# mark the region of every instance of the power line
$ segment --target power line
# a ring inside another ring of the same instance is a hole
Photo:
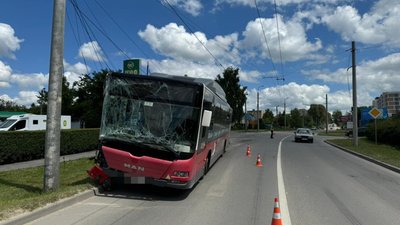
[[[140,45],[136,43],[122,27],[116,21],[107,11],[97,0],[95,0],[96,3],[102,10],[106,15],[117,27],[128,39],[143,55],[149,59],[151,58],[140,46]],[[157,69],[161,71],[160,68],[157,68]]]
[[[222,64],[211,52],[205,45],[197,36],[190,27],[183,19],[173,6],[172,6],[168,0],[164,0],[172,10],[174,13],[181,21],[189,31],[197,40],[205,49],[214,60],[216,64],[222,68],[224,71],[225,69],[225,68]]]
[[[97,39],[93,31],[90,27],[85,19],[84,13],[82,12],[77,3],[76,0],[70,0],[70,2],[75,10],[77,17],[78,15],[79,21],[80,21],[83,28],[83,29],[88,37],[88,39],[92,42],[96,41],[99,45],[101,48],[101,46],[97,40]],[[93,52],[94,52],[99,63],[101,66],[103,62],[110,71],[111,69],[110,67],[105,60],[104,63],[98,53],[93,47]],[[105,56],[108,60],[108,57],[106,53]]]
[[[274,71],[276,71],[276,69],[275,65],[273,61],[272,55],[269,47],[267,39],[264,28],[262,21],[261,22],[261,17],[257,2],[258,1],[254,0],[255,4],[255,5],[257,12],[259,18],[258,19],[260,23],[261,26],[264,39],[267,46],[269,56],[270,56],[272,66]]]
[[[274,0],[275,15],[277,30],[278,41],[279,49],[280,58],[281,70],[282,75],[284,78],[283,65],[282,53],[281,46],[280,33],[278,19],[277,7],[276,0]]]

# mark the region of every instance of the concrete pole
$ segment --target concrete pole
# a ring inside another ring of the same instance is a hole
[[[259,93],[257,89],[257,112],[256,113],[257,117],[256,115],[257,119],[257,133],[259,130]]]
[[[45,150],[44,192],[48,192],[57,190],[59,186],[59,181],[60,131],[61,110],[62,88],[63,69],[64,37],[65,6],[65,0],[54,0],[53,17],[51,47],[49,85],[48,100],[46,129]]]
[[[328,96],[326,93],[326,135],[328,132],[328,117],[329,119],[328,112]]]
[[[352,41],[352,46],[351,50],[352,54],[352,83],[353,91],[352,89],[353,99],[353,144],[356,147],[358,147],[358,125],[357,98],[357,94],[356,75],[356,64],[355,49],[356,51],[355,43],[356,42]]]

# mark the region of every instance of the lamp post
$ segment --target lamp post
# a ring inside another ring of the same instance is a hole
[[[257,113],[256,111],[257,119],[257,132],[259,132],[259,89],[265,86],[263,85],[262,85],[258,87],[257,90]]]
[[[285,97],[287,98],[284,98],[284,127],[286,131],[286,99],[289,97]]]
[[[247,132],[248,123],[247,118],[247,97],[248,93],[246,91],[245,94],[245,117],[244,115],[245,119],[245,131]]]

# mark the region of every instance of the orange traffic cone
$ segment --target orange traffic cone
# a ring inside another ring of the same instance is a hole
[[[250,145],[247,146],[246,155],[247,157],[251,157],[251,152]]]
[[[282,225],[282,223],[280,211],[279,205],[278,198],[275,198],[275,204],[274,209],[273,216],[272,220],[271,225]]]
[[[260,154],[258,154],[256,164],[257,167],[262,167],[263,166],[261,161]]]

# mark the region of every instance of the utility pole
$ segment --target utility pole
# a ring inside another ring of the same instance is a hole
[[[247,133],[247,125],[248,127],[247,122],[247,93],[245,96],[245,117],[244,115],[245,119],[245,130]]]
[[[284,100],[284,128],[286,131],[286,97]]]
[[[326,93],[326,135],[328,132],[328,96]]]
[[[60,131],[61,110],[62,88],[64,44],[65,5],[67,1],[63,0],[54,0],[53,17],[51,47],[50,70],[47,114],[46,133],[45,148],[44,191],[47,192],[57,190],[59,186],[59,181]]]
[[[358,147],[358,127],[357,102],[357,98],[356,79],[356,60],[355,49],[356,51],[355,43],[356,42],[352,41],[352,46],[351,50],[352,54],[352,84],[353,92],[352,90],[353,98],[353,112],[352,110],[353,116],[353,145],[356,147]]]
[[[257,132],[259,132],[259,93],[257,89],[257,113],[256,111],[257,119]]]

